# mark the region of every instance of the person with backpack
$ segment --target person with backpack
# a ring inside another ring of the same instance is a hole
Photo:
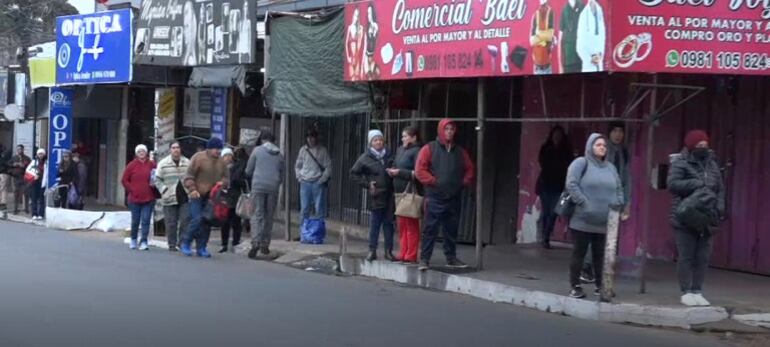
[[[576,206],[569,220],[569,228],[573,236],[574,244],[570,266],[570,281],[571,289],[569,296],[575,298],[584,298],[585,294],[581,285],[580,276],[586,253],[591,248],[594,272],[596,276],[596,294],[600,293],[602,286],[602,272],[609,212],[611,208],[617,208],[622,207],[624,202],[622,185],[616,169],[607,157],[607,140],[602,134],[592,133],[586,143],[584,156],[576,159],[569,166],[565,185],[571,200]]]
[[[330,180],[332,172],[332,163],[327,149],[319,143],[318,136],[318,132],[314,129],[309,129],[306,133],[306,144],[300,148],[295,165],[295,174],[300,186],[300,225],[303,225],[305,220],[311,218],[310,209],[314,206],[314,213],[313,218],[326,218],[327,206],[326,198],[328,189],[328,181]]]
[[[222,157],[229,170],[230,180],[230,185],[227,191],[226,196],[228,207],[228,218],[220,227],[222,247],[218,253],[224,253],[231,249],[234,251],[236,246],[240,244],[243,227],[241,217],[236,214],[236,208],[238,200],[241,194],[248,191],[248,184],[245,172],[248,159],[244,149],[240,148],[234,152],[229,148],[225,148],[222,152]],[[231,248],[228,247],[231,229],[233,238]]]
[[[252,194],[254,201],[255,210],[251,220],[251,227],[252,245],[247,257],[254,259],[259,251],[264,257],[270,255],[269,248],[272,236],[273,220],[278,201],[278,192],[284,176],[284,158],[279,149],[274,143],[274,136],[269,128],[263,128],[260,132],[261,145],[255,148],[249,158],[246,170],[246,176],[251,178]]]
[[[725,189],[722,174],[714,153],[709,146],[709,137],[704,130],[691,130],[684,139],[685,147],[678,155],[673,155],[667,181],[668,188],[672,195],[671,224],[674,230],[678,255],[677,264],[678,279],[681,293],[681,303],[687,306],[709,306],[710,304],[702,295],[703,285],[710,258],[714,234],[718,229],[720,221],[724,219],[726,211],[725,200]]]
[[[131,230],[130,249],[137,249],[137,240],[140,227],[141,227],[141,238],[138,245],[139,249],[145,251],[149,250],[148,241],[151,220],[154,209],[156,199],[152,184],[152,178],[153,172],[156,168],[155,164],[149,157],[148,149],[145,145],[141,144],[135,147],[135,157],[126,167],[123,174],[121,182],[127,193],[128,206],[131,213]]]
[[[45,192],[47,188],[48,180],[48,172],[46,151],[41,148],[37,150],[35,159],[30,162],[25,172],[25,181],[29,184],[30,188],[31,212],[33,220],[43,220],[45,217]]]
[[[192,256],[191,244],[194,239],[196,243],[196,254],[203,258],[210,258],[211,256],[207,249],[212,224],[204,219],[204,211],[208,204],[212,203],[211,199],[215,197],[211,190],[217,186],[226,188],[229,183],[229,171],[221,157],[221,153],[224,147],[223,139],[212,137],[206,142],[206,149],[197,153],[193,156],[183,181],[186,189],[189,193],[189,210],[191,220],[181,246],[181,252],[186,256]]]

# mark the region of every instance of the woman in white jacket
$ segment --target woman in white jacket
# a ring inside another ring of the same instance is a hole
[[[42,220],[45,216],[45,192],[47,187],[48,179],[47,155],[45,149],[38,149],[35,157],[26,169],[25,176],[25,181],[29,173],[34,179],[30,184],[31,213],[33,220]]]
[[[579,17],[577,29],[576,49],[578,54],[582,61],[582,72],[598,72],[604,70],[604,61],[606,42],[606,29],[603,9],[597,0],[589,0]]]

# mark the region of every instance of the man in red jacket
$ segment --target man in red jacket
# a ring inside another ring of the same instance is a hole
[[[426,202],[422,236],[423,240],[419,270],[424,271],[428,269],[439,227],[443,225],[444,247],[444,252],[447,259],[447,266],[453,268],[464,268],[468,266],[456,257],[456,241],[458,233],[461,208],[461,194],[464,187],[469,187],[473,184],[475,172],[474,164],[466,150],[455,144],[455,136],[457,128],[454,122],[449,119],[444,119],[439,122],[437,140],[428,143],[419,152],[416,164],[415,176],[424,185],[426,193]]]

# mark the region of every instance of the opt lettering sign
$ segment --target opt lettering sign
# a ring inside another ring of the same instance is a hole
[[[59,88],[52,88],[50,94],[50,114],[48,160],[48,187],[54,187],[57,183],[58,164],[61,160],[62,152],[71,148],[72,142],[72,102],[73,92],[71,89]]]
[[[121,10],[100,12],[91,14],[57,17],[57,23],[56,84],[63,85],[105,83],[121,83],[130,81],[132,73],[132,14],[130,8]]]
[[[227,96],[225,88],[214,88],[212,92],[212,102],[213,104],[211,112],[211,129],[212,137],[216,137],[226,141],[226,114]]]

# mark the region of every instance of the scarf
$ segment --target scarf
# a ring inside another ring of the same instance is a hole
[[[384,148],[380,151],[378,151],[372,147],[369,148],[370,152],[371,153],[372,153],[378,161],[383,161],[383,160],[387,154],[387,150],[388,149]]]

